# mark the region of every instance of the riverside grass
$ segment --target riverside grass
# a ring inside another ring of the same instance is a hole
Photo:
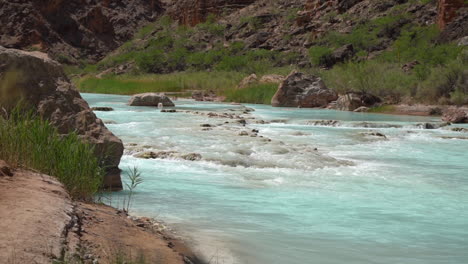
[[[76,134],[61,135],[46,121],[31,112],[22,111],[18,106],[6,116],[0,116],[0,158],[15,166],[21,166],[36,170],[42,173],[56,177],[63,184],[74,199],[87,200],[91,200],[93,195],[97,192],[102,182],[103,172],[98,159],[94,153],[94,149],[91,145],[82,142]]]
[[[266,104],[270,104],[273,96],[278,88],[278,84],[265,84],[257,83],[242,89],[236,87],[246,75],[240,72],[226,71],[216,71],[214,72],[184,72],[168,74],[150,74],[134,76],[130,75],[114,76],[106,76],[102,78],[98,78],[93,76],[87,76],[73,80],[81,92],[111,94],[129,95],[148,92],[155,92],[178,93],[190,96],[190,91],[201,90],[211,90],[217,93],[217,95],[226,97],[225,101],[243,103]],[[288,67],[283,68],[275,68],[272,73],[286,75],[293,69]]]

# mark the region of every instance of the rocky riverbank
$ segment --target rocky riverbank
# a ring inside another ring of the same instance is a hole
[[[0,263],[62,263],[114,263],[119,259],[123,261],[133,261],[144,259],[145,263],[165,263],[169,264],[190,263],[202,263],[186,245],[183,241],[178,239],[159,222],[152,219],[131,217],[124,212],[103,204],[87,203],[72,201],[63,186],[53,177],[25,169],[13,168],[4,162],[0,160],[0,211],[4,212],[0,216]]]

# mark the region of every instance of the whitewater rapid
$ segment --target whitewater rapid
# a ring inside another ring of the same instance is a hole
[[[120,167],[124,170],[136,166],[142,173],[145,182],[137,189],[133,206],[134,213],[163,219],[169,226],[188,239],[197,251],[213,263],[239,264],[306,263],[466,263],[468,257],[468,132],[451,131],[452,126],[435,129],[423,129],[423,123],[441,124],[439,118],[383,115],[310,109],[277,108],[261,105],[235,105],[175,100],[177,113],[163,113],[157,108],[127,106],[128,96],[82,94],[91,106],[112,106],[116,111],[96,113],[112,131],[123,140],[126,148]],[[171,156],[157,159],[142,159],[135,156],[145,152],[172,152]],[[188,160],[181,157],[195,153],[201,155],[201,159]],[[126,195],[122,192],[114,194],[113,204]],[[332,122],[319,120],[337,120]]]

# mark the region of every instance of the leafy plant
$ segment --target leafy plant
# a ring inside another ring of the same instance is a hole
[[[134,168],[129,169],[127,173],[127,177],[129,181],[125,183],[126,186],[129,192],[127,201],[126,206],[126,208],[124,204],[124,210],[128,213],[130,209],[131,203],[133,196],[134,191],[142,182],[143,184],[143,179],[140,172],[138,171],[137,167],[132,167]]]

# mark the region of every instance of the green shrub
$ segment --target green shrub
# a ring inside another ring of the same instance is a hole
[[[141,54],[135,58],[136,63],[141,70],[147,73],[156,73],[161,72],[164,66],[165,58],[163,51],[156,49],[151,51],[147,52]]]
[[[393,43],[391,52],[390,50],[381,55],[381,58],[390,62],[405,63],[410,61],[417,60],[426,67],[439,65],[443,65],[457,58],[463,48],[462,47],[458,47],[454,44],[436,44],[435,40],[439,35],[439,30],[434,26],[426,26],[424,27],[416,27],[408,29],[402,32],[399,38]]]
[[[327,65],[330,60],[330,57],[332,53],[332,51],[330,48],[322,46],[314,46],[309,49],[309,54],[312,64],[317,66],[318,65]]]
[[[100,167],[99,162],[94,153],[94,148],[90,145],[82,142],[76,134],[72,134],[65,136],[59,135],[55,128],[45,121],[31,113],[26,113],[16,108],[6,117],[0,117],[0,158],[14,165],[27,167],[55,177],[62,182],[72,197],[79,199],[90,199],[98,189],[102,182],[102,175],[103,171]]]
[[[339,65],[328,71],[324,71],[320,73],[329,87],[341,93],[352,91],[358,91],[371,93],[382,97],[387,96],[397,97],[414,95],[417,82],[416,76],[404,73],[399,66],[400,65],[389,63],[384,63],[376,61],[366,61],[364,62],[350,62],[345,64]]]

